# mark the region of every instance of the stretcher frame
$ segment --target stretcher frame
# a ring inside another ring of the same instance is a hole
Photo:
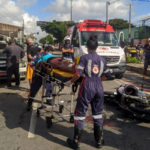
[[[73,105],[75,98],[75,92],[72,91],[67,93],[61,93],[65,86],[65,84],[61,81],[51,76],[49,72],[49,74],[40,74],[39,70],[36,70],[35,73],[36,75],[41,77],[42,79],[42,89],[41,102],[41,106],[37,108],[37,117],[44,115],[45,113],[52,114],[47,116],[46,115],[46,120],[47,126],[49,129],[52,125],[52,121],[55,117],[54,118],[54,113],[57,113],[62,114],[63,110],[64,109],[65,109],[70,113],[66,115],[61,115],[56,117],[59,118],[70,117],[70,123],[74,123],[74,118]],[[50,82],[52,82],[54,85],[52,95],[53,99],[52,101],[52,105],[50,105],[44,103],[44,99],[46,98],[45,93],[45,86],[47,81]],[[69,110],[61,104],[61,96],[64,96],[62,95],[67,96],[67,95],[71,96],[70,105],[70,110]],[[47,111],[45,111],[42,115],[42,110],[47,110],[45,109],[49,106],[51,107],[51,110]],[[54,108],[59,106],[59,111],[57,112],[54,111]],[[55,98],[59,97],[58,98],[58,99]],[[58,92],[57,90],[58,87]]]

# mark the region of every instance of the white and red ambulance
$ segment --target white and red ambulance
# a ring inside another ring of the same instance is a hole
[[[96,35],[98,39],[98,45],[99,45],[96,52],[105,58],[110,69],[116,77],[117,78],[121,78],[123,75],[126,69],[126,59],[124,49],[122,49],[118,42],[118,40],[116,36],[113,28],[111,25],[107,24],[100,20],[85,20],[74,26],[69,29],[68,30],[68,34],[70,34],[71,38],[71,42],[73,45],[75,50],[74,55],[75,58],[80,57],[83,55],[88,53],[86,46],[87,42],[87,41],[91,35]]]

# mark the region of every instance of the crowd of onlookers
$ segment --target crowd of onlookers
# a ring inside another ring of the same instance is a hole
[[[126,58],[130,57],[134,57],[141,62],[144,62],[144,73],[142,74],[147,75],[147,71],[148,67],[150,64],[150,39],[149,37],[146,43],[146,44],[143,45],[140,43],[134,46],[125,46],[124,48],[126,56]]]

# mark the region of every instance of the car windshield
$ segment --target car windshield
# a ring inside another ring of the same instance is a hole
[[[91,35],[96,35],[98,39],[98,45],[101,46],[118,46],[118,41],[116,37],[115,33],[109,32],[82,32],[81,35],[81,41],[82,45],[86,45],[88,40]]]

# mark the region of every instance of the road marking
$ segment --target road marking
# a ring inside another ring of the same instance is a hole
[[[37,118],[37,111],[38,103],[33,103],[33,108],[31,117],[30,121],[30,125],[28,134],[28,138],[34,138],[35,137],[35,133]]]

